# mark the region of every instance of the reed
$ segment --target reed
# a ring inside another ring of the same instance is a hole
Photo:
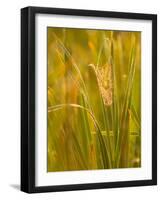
[[[140,66],[141,61],[140,54],[140,32],[128,32],[74,29],[52,28],[48,28],[48,172],[57,171],[100,169],[141,167],[141,127],[140,86],[141,71]]]

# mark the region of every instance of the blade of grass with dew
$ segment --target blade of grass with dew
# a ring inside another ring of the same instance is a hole
[[[113,35],[113,31],[111,31],[107,38],[105,31],[103,34],[104,42],[104,49],[106,57],[107,63],[109,63],[110,66],[111,64],[111,69],[112,87],[112,97],[113,101],[112,104],[109,108],[109,111],[111,112],[106,111],[106,116],[108,112],[108,119],[111,119],[111,127],[112,133],[114,140],[113,145],[111,145],[112,157],[113,166],[114,168],[116,167],[115,150],[116,145],[118,137],[119,131],[119,107],[118,100],[119,102],[117,91],[117,86],[116,71],[114,59],[113,53],[114,54],[113,48],[114,42]],[[110,143],[112,143],[111,141]]]
[[[122,167],[127,166],[128,162],[128,147],[129,141],[128,143],[129,137],[129,112],[131,100],[132,91],[133,81],[135,70],[135,61],[134,63],[135,55],[135,42],[132,46],[130,58],[130,63],[128,81],[125,97],[124,102],[120,124],[120,133],[119,144],[117,147],[116,154],[120,156],[117,157],[117,167]]]
[[[106,149],[108,157],[108,168],[112,168],[112,147],[110,139],[109,123],[108,116],[106,110],[106,108],[103,101],[102,96],[100,92],[100,90],[98,84],[97,77],[95,69],[95,66],[93,65],[89,65],[90,74],[93,75],[94,75],[96,83],[97,83],[97,88],[99,99],[99,104],[101,109],[101,113],[103,117],[102,116],[103,120],[103,127],[105,128],[107,136],[107,142]],[[102,140],[104,140],[103,137]]]
[[[82,137],[83,143],[84,153],[87,161],[89,161],[89,148],[91,141],[91,133],[88,119],[87,112],[84,110],[80,110],[81,118],[83,122],[81,126],[83,130]],[[80,103],[83,107],[87,107],[88,105],[87,106],[83,95],[81,93],[80,99]]]

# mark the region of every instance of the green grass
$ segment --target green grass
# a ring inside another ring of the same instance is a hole
[[[140,32],[127,32],[95,30],[55,28],[48,28],[48,172],[57,171],[119,168],[140,167],[141,163],[141,106],[140,108],[141,61],[140,52],[141,46]]]

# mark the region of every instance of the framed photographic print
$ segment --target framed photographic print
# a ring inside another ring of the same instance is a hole
[[[21,8],[21,190],[29,193],[42,192],[75,190],[153,185],[157,185],[157,16],[153,14],[143,14],[85,10],[33,7]]]

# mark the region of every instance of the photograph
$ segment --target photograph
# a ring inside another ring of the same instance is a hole
[[[142,137],[141,130],[141,31],[84,29],[76,28],[54,27],[47,27],[47,105],[48,109],[47,120],[47,171],[51,172],[83,170],[96,170],[107,169],[130,168],[141,168],[141,141]]]
[[[38,7],[26,7],[21,9],[21,137],[21,190],[30,193],[65,191],[138,186],[157,185],[157,14],[104,11]]]

